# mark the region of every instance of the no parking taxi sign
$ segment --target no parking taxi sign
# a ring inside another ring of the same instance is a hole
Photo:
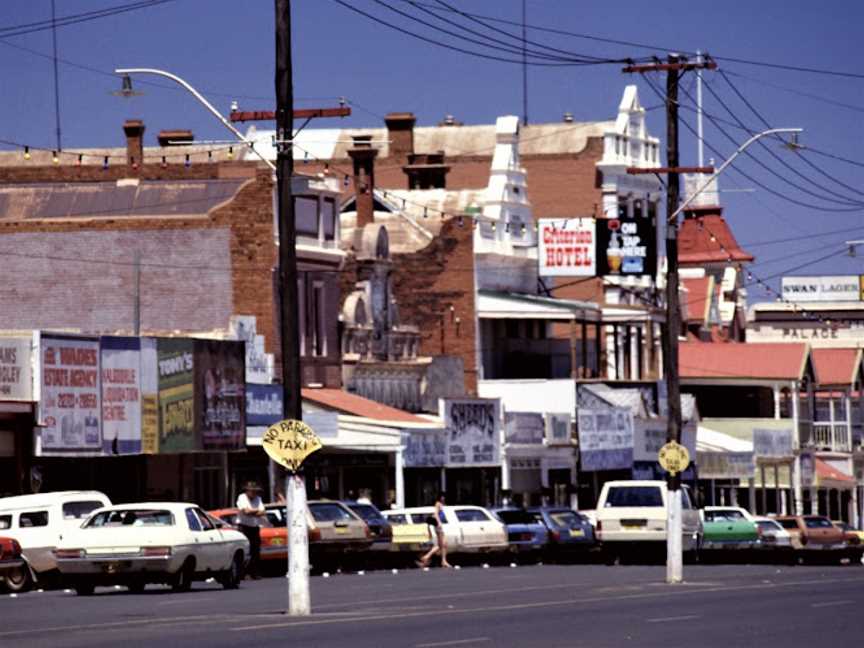
[[[299,420],[287,419],[274,424],[267,429],[262,438],[262,446],[271,458],[291,472],[297,472],[309,456],[322,448],[322,443],[311,427]]]
[[[658,456],[658,460],[662,468],[672,475],[683,472],[688,466],[690,462],[689,452],[686,447],[674,441],[670,441],[663,446],[659,451]]]

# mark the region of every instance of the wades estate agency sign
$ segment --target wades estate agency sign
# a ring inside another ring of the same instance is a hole
[[[781,283],[783,299],[792,302],[854,302],[861,301],[864,293],[864,275],[851,275],[849,276],[815,276],[783,277]]]

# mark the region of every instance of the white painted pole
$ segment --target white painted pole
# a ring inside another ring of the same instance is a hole
[[[306,514],[307,504],[305,479],[302,475],[290,474],[286,478],[285,486],[287,510],[286,519],[288,530],[288,569],[287,574],[289,591],[288,612],[289,616],[307,616],[311,614],[308,532]]]
[[[680,488],[673,491],[667,491],[667,567],[666,582],[671,584],[683,582],[683,554],[682,499],[682,490]]]
[[[704,164],[703,110],[702,109],[703,104],[702,97],[702,68],[697,65],[696,73],[697,85],[696,89],[697,97],[697,140],[698,166],[703,168]],[[702,57],[701,52],[697,51],[697,64],[702,64]]]
[[[401,509],[405,507],[404,463],[404,450],[401,446],[395,453],[395,464],[394,468],[395,476],[395,501],[397,509]]]

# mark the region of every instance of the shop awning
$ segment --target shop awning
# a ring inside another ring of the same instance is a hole
[[[697,432],[697,443],[696,441],[697,452],[753,452],[754,447],[752,442],[734,437],[728,434],[699,425]]]
[[[815,457],[815,473],[816,479],[814,484],[818,487],[823,487],[845,489],[850,489],[855,487],[857,483],[854,477],[836,468],[822,459]]]
[[[480,290],[478,294],[477,314],[479,318],[492,319],[538,319],[562,321],[600,321],[600,308],[596,303],[551,298],[535,295],[516,293]]]

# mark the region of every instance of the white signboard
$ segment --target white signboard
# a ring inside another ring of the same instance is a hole
[[[783,299],[793,302],[856,302],[861,300],[863,276],[850,275],[847,276],[783,277],[781,281]]]
[[[547,445],[562,445],[567,446],[571,445],[572,431],[572,415],[568,413],[549,413],[545,415],[546,423],[546,441]]]
[[[539,248],[538,252],[539,274],[543,276],[595,276],[597,271],[596,262],[596,221],[592,218],[572,218],[570,219],[542,219],[538,220],[539,236]]]
[[[447,467],[494,466],[500,465],[500,401],[496,399],[444,399],[444,417],[447,434]]]
[[[634,461],[645,461],[656,462],[660,450],[667,441],[667,421],[665,417],[650,420],[638,418],[634,420],[634,448],[633,457]],[[687,448],[691,458],[696,456],[696,435],[697,427],[695,423],[686,423],[681,430],[681,445]]]
[[[758,458],[765,458],[774,459],[789,458],[793,456],[793,434],[792,429],[753,429],[753,433],[754,455]]]
[[[99,376],[100,372],[99,340],[56,336],[41,336],[40,348],[41,376],[41,451],[46,452],[91,452],[102,454],[102,438],[100,421],[101,397]]]
[[[136,454],[141,452],[141,378],[140,339],[131,337],[102,337],[101,342],[101,379],[103,448],[105,453],[110,455],[123,454]]]
[[[581,470],[588,471],[627,469],[632,467],[634,442],[633,417],[629,409],[621,408],[593,409],[579,409],[578,416],[578,433]]]
[[[31,340],[22,338],[0,338],[0,401],[33,401],[33,396],[31,361]]]
[[[701,479],[744,479],[753,478],[755,469],[753,452],[700,452],[696,455],[699,477]]]
[[[257,334],[257,321],[255,316],[231,316],[229,327],[234,338],[245,342],[245,361],[246,383],[267,384],[272,383],[274,363],[272,354],[265,353],[265,336]]]

